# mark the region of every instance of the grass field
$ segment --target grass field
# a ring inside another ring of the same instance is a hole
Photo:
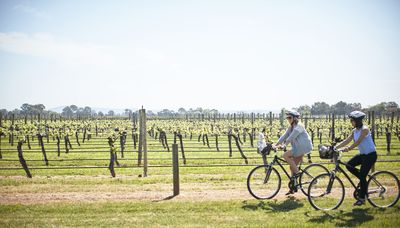
[[[373,208],[370,204],[360,207],[353,207],[352,189],[348,188],[344,203],[338,210],[327,212],[315,211],[301,192],[286,198],[288,178],[284,177],[281,191],[273,200],[261,201],[253,199],[247,190],[246,183],[247,174],[257,164],[261,163],[260,157],[247,141],[242,147],[249,159],[249,165],[245,165],[235,147],[233,157],[229,159],[226,139],[220,139],[220,153],[211,144],[211,148],[205,146],[194,137],[193,140],[185,139],[187,166],[183,165],[181,160],[180,174],[181,192],[180,196],[172,197],[172,181],[171,154],[162,148],[158,141],[149,138],[149,168],[148,177],[138,177],[143,173],[142,168],[135,167],[137,162],[137,152],[134,152],[132,141],[128,140],[124,159],[120,159],[121,168],[116,168],[117,178],[112,178],[108,170],[109,150],[105,139],[95,138],[78,146],[71,140],[74,149],[68,154],[63,153],[57,158],[55,142],[45,143],[51,170],[45,167],[37,141],[32,142],[32,150],[28,150],[24,145],[24,155],[33,175],[33,179],[27,179],[17,160],[16,146],[10,147],[3,137],[1,146],[3,157],[0,161],[0,196],[0,226],[4,227],[96,226],[104,227],[115,226],[135,227],[149,226],[154,227],[163,226],[194,227],[215,226],[222,227],[242,226],[249,227],[274,226],[373,226],[400,227],[400,203],[391,208],[385,209]],[[397,140],[393,140],[393,148],[390,156],[386,156],[383,139],[378,139],[378,148],[379,160],[399,160],[400,144]],[[400,162],[380,162],[376,164],[376,170],[390,170],[400,176]],[[319,158],[314,150],[313,155],[313,162],[328,162]],[[356,151],[344,155],[343,160],[348,160]],[[104,168],[77,168],[81,167],[98,166]],[[350,187],[349,183],[345,180],[345,186]],[[103,160],[84,160],[94,158]],[[7,170],[3,168],[19,168]],[[168,142],[174,142],[171,137]]]

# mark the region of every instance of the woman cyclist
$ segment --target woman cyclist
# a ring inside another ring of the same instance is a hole
[[[298,165],[302,160],[304,154],[310,153],[313,147],[310,137],[305,128],[299,121],[300,114],[296,111],[287,111],[286,114],[286,118],[290,125],[283,136],[280,137],[278,141],[274,146],[277,147],[287,146],[290,142],[291,146],[291,150],[287,150],[283,155],[284,159],[289,163],[292,174],[292,178],[296,181],[299,173]],[[295,191],[291,190],[286,194],[293,194]]]
[[[349,151],[357,147],[360,153],[356,155],[348,161],[347,169],[360,180],[360,189],[358,193],[359,198],[354,204],[354,206],[359,206],[364,204],[367,196],[367,184],[366,177],[372,167],[376,161],[377,157],[376,148],[371,135],[370,131],[367,126],[363,125],[362,121],[365,116],[365,113],[358,111],[352,111],[348,116],[354,129],[352,131],[351,135],[345,140],[340,143],[336,146],[337,149],[343,147],[342,151],[345,152]],[[358,169],[354,167],[359,165],[361,165],[360,170]],[[347,147],[347,145],[353,140],[353,144]]]

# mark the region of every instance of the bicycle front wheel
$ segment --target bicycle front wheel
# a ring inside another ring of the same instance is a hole
[[[300,187],[301,191],[307,196],[308,196],[308,187],[312,180],[313,179],[318,175],[322,173],[329,173],[328,169],[324,166],[320,164],[313,164],[309,165],[303,169],[301,175],[299,179]]]
[[[281,177],[276,169],[268,165],[262,165],[254,168],[249,174],[247,180],[247,187],[250,194],[257,199],[270,199],[274,197],[279,191],[281,186]]]
[[[393,173],[386,171],[380,171],[375,173],[369,178],[368,183],[368,200],[373,206],[383,208],[390,207],[394,205],[398,202],[400,195],[400,184],[398,179]]]
[[[330,173],[324,173],[317,176],[313,179],[309,185],[308,190],[308,200],[313,207],[317,210],[333,210],[338,208],[344,200],[345,192],[344,186],[341,180],[337,177],[332,177]]]

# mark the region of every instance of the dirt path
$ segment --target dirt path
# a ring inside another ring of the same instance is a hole
[[[92,185],[54,184],[49,180],[44,183],[42,182],[47,177],[43,177],[36,183],[34,182],[25,184],[0,186],[0,204],[42,204],[60,202],[70,203],[87,202],[119,202],[142,201],[151,201],[155,202],[167,200],[182,201],[208,201],[231,200],[249,200],[254,199],[247,190],[246,183],[232,182],[208,183],[181,183],[180,188],[180,195],[172,198],[172,184],[146,184],[142,185],[122,184],[96,184]],[[78,180],[84,178],[97,178],[101,179],[105,178],[109,179],[109,177],[103,176],[90,177],[74,176],[69,176],[65,177],[56,177],[56,179],[71,180]],[[282,200],[288,198],[285,194],[288,190],[287,188],[281,188],[279,193],[273,199]],[[300,190],[292,196],[296,198],[306,198]],[[19,180],[20,177],[1,177],[0,180],[13,179]],[[351,189],[346,189],[347,195],[351,196],[352,192]]]

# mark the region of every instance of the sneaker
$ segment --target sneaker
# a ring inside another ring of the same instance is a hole
[[[290,195],[295,193],[295,191],[291,190],[290,190],[284,195]]]
[[[352,205],[355,206],[360,206],[365,204],[365,199],[359,199]]]

